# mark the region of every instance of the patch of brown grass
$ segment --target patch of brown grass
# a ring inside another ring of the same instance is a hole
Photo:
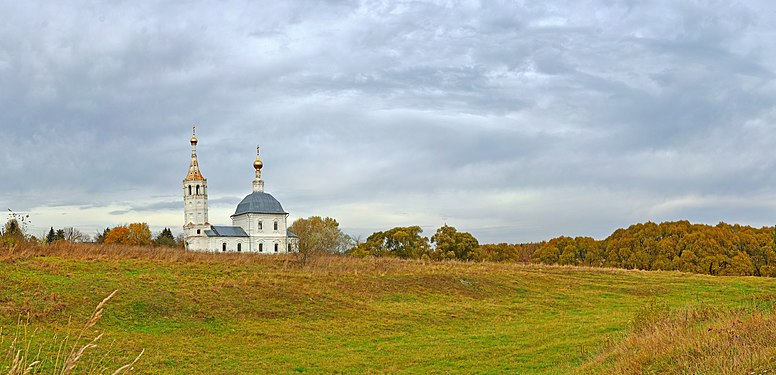
[[[776,311],[755,308],[727,310],[702,306],[671,310],[667,305],[651,303],[640,311],[632,321],[632,331],[621,339],[613,339],[606,349],[580,368],[579,373],[598,373],[602,371],[615,374],[632,374],[636,373],[653,374],[765,374],[776,369]]]
[[[540,270],[555,266],[493,263],[474,263],[455,261],[436,261],[406,260],[395,258],[358,258],[341,255],[320,254],[309,259],[304,266],[300,266],[294,255],[286,254],[218,253],[196,252],[175,248],[71,243],[57,242],[49,245],[39,244],[25,244],[8,247],[0,247],[0,262],[13,263],[43,257],[58,257],[66,259],[91,260],[147,260],[162,263],[181,263],[214,264],[229,266],[249,266],[280,270],[304,268],[307,273],[340,275],[345,274],[357,275],[366,273],[385,276],[389,274],[404,273],[421,270],[425,273],[443,274],[449,271],[465,268],[467,273],[491,273],[495,269],[511,269],[515,268]],[[55,269],[46,269],[46,273],[57,273]],[[56,267],[47,263],[39,267]]]

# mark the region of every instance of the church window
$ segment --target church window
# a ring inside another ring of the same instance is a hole
[[[198,185],[196,185],[196,194],[199,195],[200,193],[200,186]]]
[[[263,244],[261,243],[259,243],[259,252],[263,252]]]
[[[291,245],[290,242],[287,246],[288,252],[291,252]]]
[[[258,223],[258,229],[261,230],[263,229],[263,224],[261,220],[259,220]]]
[[[188,189],[188,195],[192,195],[192,188],[189,184]]]
[[[226,250],[227,245],[225,241],[222,245],[222,251],[225,252]]]
[[[276,242],[276,244],[274,244],[274,252],[276,252],[277,254],[279,246]]]
[[[278,223],[276,220],[274,223],[274,230],[277,231],[278,229]]]
[[[198,228],[196,232],[198,233],[196,234],[201,234],[201,230],[199,229]]]
[[[237,246],[237,252],[241,252],[241,243],[238,243]]]

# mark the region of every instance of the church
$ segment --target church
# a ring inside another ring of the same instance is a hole
[[[287,230],[287,222],[288,214],[274,197],[264,191],[264,182],[261,177],[262,162],[259,156],[259,148],[257,147],[255,160],[252,164],[256,174],[252,184],[253,190],[237,206],[232,218],[232,226],[218,226],[210,224],[208,218],[208,196],[207,181],[200,172],[196,150],[198,140],[194,131],[190,141],[192,148],[191,159],[188,173],[183,181],[184,211],[184,236],[186,250],[209,252],[244,252],[273,254],[298,252],[299,241],[297,236]]]

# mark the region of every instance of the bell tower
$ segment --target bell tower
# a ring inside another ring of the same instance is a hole
[[[193,127],[192,136],[190,141],[192,148],[190,165],[186,176],[183,182],[184,210],[184,234],[186,238],[187,248],[193,244],[191,240],[197,239],[189,237],[198,237],[205,238],[205,230],[210,229],[210,225],[208,221],[207,190],[207,180],[202,175],[199,168],[196,151],[198,140],[195,133],[195,127]]]

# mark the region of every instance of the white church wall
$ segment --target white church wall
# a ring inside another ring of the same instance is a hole
[[[232,217],[232,225],[241,227],[250,236],[258,236],[267,238],[281,236],[285,237],[287,230],[286,214],[268,214],[246,213],[238,215]],[[277,222],[277,226],[275,226],[275,222]]]

